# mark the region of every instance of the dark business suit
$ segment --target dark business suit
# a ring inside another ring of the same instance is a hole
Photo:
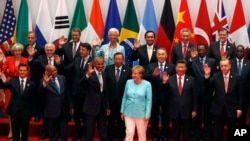
[[[204,123],[204,134],[203,134],[205,138],[210,139],[211,135],[211,130],[212,118],[210,113],[210,109],[211,105],[212,94],[206,93],[205,85],[203,84],[204,78],[203,64],[201,64],[200,59],[202,58],[198,57],[192,61],[190,68],[190,75],[194,77],[197,93],[198,110],[197,115],[193,121],[193,138],[195,138],[197,139],[201,137],[202,133],[201,124]],[[208,64],[209,67],[211,67],[212,73],[212,74],[216,72],[216,63],[215,59],[211,58],[210,58],[206,56],[204,61],[204,64]]]
[[[238,69],[237,62],[236,58],[234,58],[230,60],[231,66],[231,71],[237,73],[239,75],[240,75],[242,87],[243,100],[242,113],[241,117],[239,119],[239,125],[243,126],[246,125],[246,121],[247,117],[248,107],[250,103],[250,94],[249,96],[250,88],[250,61],[246,59],[243,60],[242,66],[241,75],[238,73]]]
[[[194,78],[186,74],[184,80],[183,87],[181,95],[178,90],[178,83],[177,76],[175,75],[170,76],[168,82],[165,84],[163,84],[163,93],[168,92],[169,102],[169,111],[168,115],[171,121],[172,121],[173,131],[173,141],[180,141],[180,132],[182,128],[182,133],[183,141],[189,141],[190,137],[191,126],[192,120],[192,112],[195,111],[197,112],[197,95],[195,89],[195,83]]]
[[[74,104],[74,113],[73,118],[74,118],[76,134],[80,136],[85,136],[86,129],[85,128],[85,117],[82,110],[85,97],[87,93],[85,89],[84,88],[80,86],[80,81],[83,76],[86,75],[87,70],[88,66],[88,63],[92,61],[92,59],[93,58],[89,57],[84,66],[81,70],[80,67],[82,58],[78,58],[74,60],[76,61],[72,62],[73,68],[73,74],[74,74],[71,93],[73,102]],[[84,123],[82,127],[81,123],[81,117],[83,122]]]
[[[242,108],[242,95],[241,84],[239,75],[233,72],[230,72],[229,77],[227,94],[225,91],[224,80],[222,72],[216,72],[211,78],[205,79],[205,82],[206,88],[210,88],[207,91],[211,90],[214,91],[210,112],[214,115],[214,141],[221,141],[223,136],[223,129],[225,124],[227,124],[229,129],[228,132],[232,131],[232,126],[235,125],[236,121],[236,110],[241,110]]]
[[[49,136],[51,141],[57,141],[60,136],[62,141],[67,141],[67,135],[68,133],[67,128],[68,124],[67,124],[69,117],[69,112],[73,107],[73,106],[70,95],[67,85],[65,77],[61,75],[57,75],[58,83],[59,81],[60,92],[58,92],[51,79],[47,85],[44,85],[42,79],[40,84],[39,89],[44,96],[45,96],[44,107],[43,115],[48,119],[48,128]]]
[[[121,66],[119,81],[116,81],[116,68],[114,64],[106,67],[105,71],[107,75],[108,88],[109,92],[109,100],[111,113],[108,120],[108,137],[111,139],[116,137],[121,139],[125,137],[125,125],[123,120],[122,122],[120,115],[120,111],[122,100],[123,95],[125,86],[128,79],[131,79],[131,69],[128,67],[124,65]]]
[[[21,136],[22,141],[28,141],[29,126],[29,122],[32,115],[33,110],[34,110],[32,105],[35,103],[33,103],[33,99],[35,92],[35,85],[33,81],[27,80],[25,86],[23,93],[21,93],[20,83],[21,85],[21,83],[18,77],[13,77],[9,82],[5,83],[4,84],[1,78],[0,81],[0,87],[3,88],[9,88],[11,92],[11,96],[10,101],[7,108],[7,112],[10,116],[12,125],[13,141],[20,141],[20,131],[22,135],[22,138]]]
[[[145,79],[147,79],[150,83],[151,81],[152,89],[152,95],[153,93],[152,100],[153,98],[151,113],[150,122],[151,126],[152,138],[157,138],[161,137],[163,138],[167,138],[169,125],[168,112],[168,97],[168,93],[164,92],[164,93],[160,91],[161,87],[161,85],[160,85],[162,81],[160,77],[160,75],[156,76],[153,76],[153,73],[155,69],[160,67],[157,62],[154,63],[150,63],[147,68],[146,70]],[[175,74],[175,65],[171,64],[170,64],[166,62],[165,65],[164,67],[163,65],[163,71],[167,72],[170,76],[174,74]],[[159,136],[159,115],[162,115],[161,117],[161,121],[162,129]],[[162,113],[160,114],[160,108],[162,109]]]
[[[174,64],[176,64],[176,60],[177,61],[181,59],[184,59],[188,62],[190,62],[191,52],[191,48],[196,46],[194,45],[196,44],[194,44],[190,42],[188,43],[187,50],[185,58],[184,57],[182,51],[183,45],[182,47],[182,42],[175,44],[172,49],[171,56],[171,62]]]
[[[221,59],[220,49],[220,45],[221,46],[219,41],[211,43],[209,49],[208,47],[208,51],[207,56],[215,59],[217,63],[217,70],[219,70],[219,63]],[[235,57],[236,52],[236,48],[234,44],[230,43],[227,40],[227,44],[223,47],[225,48],[226,46],[226,50],[228,58],[231,59]]]
[[[87,90],[87,94],[85,100],[83,108],[83,112],[85,113],[86,117],[86,141],[91,141],[93,140],[95,124],[96,122],[98,123],[100,140],[102,141],[106,140],[107,135],[106,118],[106,110],[109,109],[108,94],[106,75],[105,72],[102,72],[103,86],[103,91],[101,92],[100,88],[100,84],[96,72],[94,71],[91,76],[87,78],[86,74],[81,80],[81,86],[85,89]]]
[[[152,56],[150,62],[149,61],[147,49],[147,45],[146,44],[141,46],[136,50],[132,50],[132,60],[135,61],[138,59],[139,59],[139,65],[141,65],[146,69],[148,64],[150,63],[157,62],[156,54],[157,50],[159,47],[154,45],[153,48]]]

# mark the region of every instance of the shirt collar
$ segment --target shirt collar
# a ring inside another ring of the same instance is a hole
[[[158,62],[158,66],[160,66],[161,63],[163,65],[161,66],[165,66],[166,62],[165,60],[164,62],[160,63],[161,62]]]
[[[20,83],[22,79],[23,80],[25,84],[27,80],[27,77],[23,78],[19,77],[19,79]]]
[[[241,62],[241,64],[244,60],[244,58],[241,59],[237,58],[236,56],[237,63],[240,59]]]
[[[185,74],[181,76],[180,76],[177,74],[176,73],[177,79],[178,81],[179,77],[181,77],[182,81],[185,77]]]
[[[230,70],[227,74],[223,74],[223,77],[225,77],[229,78]]]

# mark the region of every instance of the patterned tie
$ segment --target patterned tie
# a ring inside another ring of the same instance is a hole
[[[184,44],[183,47],[183,58],[186,58],[187,50],[187,44]]]
[[[160,80],[162,78],[163,68],[163,64],[161,62],[160,64]]]
[[[179,80],[178,83],[178,90],[180,95],[182,95],[182,86],[181,77],[179,77],[178,80]]]
[[[24,89],[24,80],[22,78],[20,86],[21,95],[23,93]]]
[[[58,93],[60,94],[60,90],[59,86],[56,82],[56,79],[54,78],[52,78],[52,82]]]
[[[76,53],[76,43],[74,41],[73,46],[73,59],[75,57]]]
[[[118,67],[116,70],[116,76],[115,74],[116,80],[117,83],[119,80],[120,70]]]
[[[221,56],[222,57],[225,53],[224,48],[224,44],[225,43],[221,44],[220,52]]]
[[[238,63],[238,74],[241,75],[242,69],[241,60],[239,60]]]
[[[228,77],[226,76],[224,76],[224,81],[225,93],[229,92],[228,91]]]
[[[52,62],[52,58],[51,56],[48,60],[48,64],[53,65]]]

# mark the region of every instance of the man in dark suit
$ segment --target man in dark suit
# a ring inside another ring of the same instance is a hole
[[[83,76],[86,75],[87,71],[88,65],[92,60],[92,58],[90,56],[91,49],[91,45],[87,43],[80,43],[80,45],[79,52],[81,57],[77,58],[69,65],[67,65],[72,67],[68,68],[65,69],[71,69],[69,68],[73,67],[73,80],[71,94],[74,105],[74,115],[73,115],[75,126],[75,135],[73,136],[73,140],[76,140],[80,138],[85,138],[85,131],[86,133],[85,124],[85,117],[82,110],[83,108],[83,104],[87,93],[85,89],[84,88],[80,86],[80,81]],[[83,121],[83,125],[82,123]]]
[[[219,36],[219,40],[210,44],[210,47],[209,47],[207,56],[215,59],[217,64],[217,68],[219,71],[219,63],[221,59],[226,58],[231,59],[235,57],[236,49],[235,45],[229,42],[228,39],[228,30],[225,28],[221,28],[218,32]]]
[[[204,65],[204,75],[205,79],[204,82],[207,89],[208,87],[207,91],[214,91],[212,101],[210,112],[213,114],[214,118],[214,141],[219,141],[223,140],[223,133],[224,125],[228,125],[228,135],[234,133],[232,127],[236,125],[237,118],[241,117],[242,111],[242,92],[241,87],[240,76],[236,73],[230,71],[231,67],[230,61],[227,59],[222,59],[220,62],[220,70],[222,71],[215,73],[211,78],[210,76],[211,72],[211,68],[207,65]],[[230,136],[226,137],[230,140]]]
[[[191,62],[189,71],[190,75],[194,77],[197,93],[198,110],[197,115],[194,119],[193,122],[193,128],[192,132],[193,136],[193,141],[197,141],[201,138],[202,134],[202,130],[201,126],[203,122],[204,124],[204,140],[209,141],[211,137],[211,133],[212,119],[210,112],[210,110],[212,95],[207,93],[206,92],[205,87],[203,82],[204,80],[204,74],[203,65],[206,64],[210,66],[212,70],[212,73],[216,72],[216,64],[215,59],[206,56],[207,50],[206,51],[206,46],[203,44],[198,44],[197,47],[198,57]]]
[[[83,108],[83,112],[85,113],[86,119],[86,141],[92,141],[94,136],[94,131],[96,123],[98,124],[98,128],[100,140],[102,141],[106,141],[107,135],[106,123],[107,117],[110,113],[108,98],[108,94],[106,74],[103,70],[104,66],[104,58],[100,57],[95,57],[94,61],[93,62],[94,68],[92,68],[92,63],[88,63],[88,70],[86,74],[81,80],[81,86],[85,89],[87,90],[87,94],[85,100]]]
[[[65,77],[61,75],[57,75],[57,70],[55,66],[48,64],[50,65],[46,65],[44,74],[39,87],[40,92],[45,96],[43,112],[44,117],[46,117],[48,121],[48,129],[49,137],[51,141],[57,141],[60,137],[62,141],[67,141],[68,139],[68,135],[67,137],[68,132],[67,129],[69,116],[73,114],[73,105],[71,99],[71,98]]]
[[[108,118],[108,139],[111,141],[116,137],[118,141],[122,141],[125,136],[125,124],[123,120],[122,120],[120,116],[120,112],[121,104],[125,86],[128,79],[131,79],[131,69],[127,66],[124,65],[124,57],[122,53],[118,52],[114,54],[114,64],[106,67],[105,71],[107,75],[108,88],[109,92],[109,96],[110,110],[111,112],[109,117]]]
[[[169,110],[168,115],[172,123],[173,133],[173,141],[180,141],[181,133],[182,130],[182,140],[185,141],[189,141],[190,139],[190,134],[192,122],[192,119],[196,116],[197,112],[197,96],[195,88],[195,82],[194,78],[186,74],[187,68],[187,63],[183,58],[182,60],[178,60],[176,63],[176,74],[169,77],[168,73],[163,73],[162,77],[163,87],[162,85],[163,91],[161,92],[167,92],[167,93],[169,100]]]
[[[29,122],[33,112],[34,112],[33,105],[33,98],[35,94],[35,83],[27,79],[28,69],[28,65],[26,64],[20,64],[18,68],[19,68],[18,73],[19,71],[19,77],[13,77],[9,82],[3,83],[2,79],[0,79],[0,88],[9,88],[11,92],[11,96],[10,101],[7,108],[7,112],[10,116],[12,129],[13,139],[13,141],[20,141],[20,132],[22,136],[21,139],[23,141],[28,141],[29,126]],[[0,77],[2,74],[2,72],[0,72]]]
[[[239,119],[239,125],[243,127],[246,125],[247,114],[249,105],[250,105],[250,97],[249,93],[250,89],[250,61],[244,58],[244,46],[240,45],[239,44],[236,48],[236,57],[230,60],[231,66],[231,71],[237,73],[241,78],[242,89],[243,97],[242,116]]]
[[[29,58],[28,56],[29,66],[32,68],[38,68],[37,72],[36,70],[36,75],[34,75],[36,80],[39,79],[39,80],[43,78],[43,74],[45,70],[46,65],[50,64],[56,66],[59,71],[58,74],[61,74],[62,67],[61,66],[61,60],[59,56],[57,55],[55,55],[55,45],[51,43],[47,43],[44,48],[45,54],[46,55],[40,55],[37,57],[35,57],[35,51],[33,50],[28,50]],[[48,123],[45,117],[42,117],[43,125],[42,132],[40,136],[40,139],[43,139],[48,137],[48,130],[47,132],[48,126],[47,128]],[[38,91],[40,99],[37,103],[39,103],[40,107],[38,112],[42,112],[43,111],[44,99],[44,95],[39,92],[41,91]],[[40,80],[39,83],[40,85]]]
[[[158,61],[154,63],[150,63],[147,68],[146,71],[145,78],[151,82],[152,87],[153,99],[151,112],[151,116],[150,120],[152,137],[153,141],[158,141],[161,139],[162,141],[166,141],[168,136],[169,121],[168,116],[168,97],[166,93],[165,92],[163,93],[160,91],[162,79],[162,72],[166,72],[170,75],[176,74],[175,73],[175,65],[167,63],[166,61],[167,57],[167,51],[162,48],[158,48],[156,56]],[[162,128],[160,134],[159,131],[159,117],[161,114],[161,126]],[[160,114],[160,108],[162,112]]]
[[[150,63],[157,62],[156,53],[156,52],[159,47],[154,45],[155,37],[155,33],[152,31],[147,31],[145,34],[145,36],[146,44],[141,46],[139,40],[135,40],[134,47],[132,51],[132,60],[135,61],[138,59],[139,59],[139,65],[141,65],[146,69],[148,64]]]
[[[176,60],[177,61],[181,59],[185,59],[188,62],[190,62],[193,57],[197,57],[193,55],[192,52],[191,53],[193,47],[195,47],[195,44],[190,42],[191,34],[191,33],[190,29],[186,28],[183,28],[181,31],[181,42],[180,42],[173,46],[171,54],[171,62],[174,64],[176,64]]]

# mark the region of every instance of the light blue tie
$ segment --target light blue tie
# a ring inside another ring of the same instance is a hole
[[[163,64],[161,62],[160,64],[160,80],[162,78],[163,68]]]

